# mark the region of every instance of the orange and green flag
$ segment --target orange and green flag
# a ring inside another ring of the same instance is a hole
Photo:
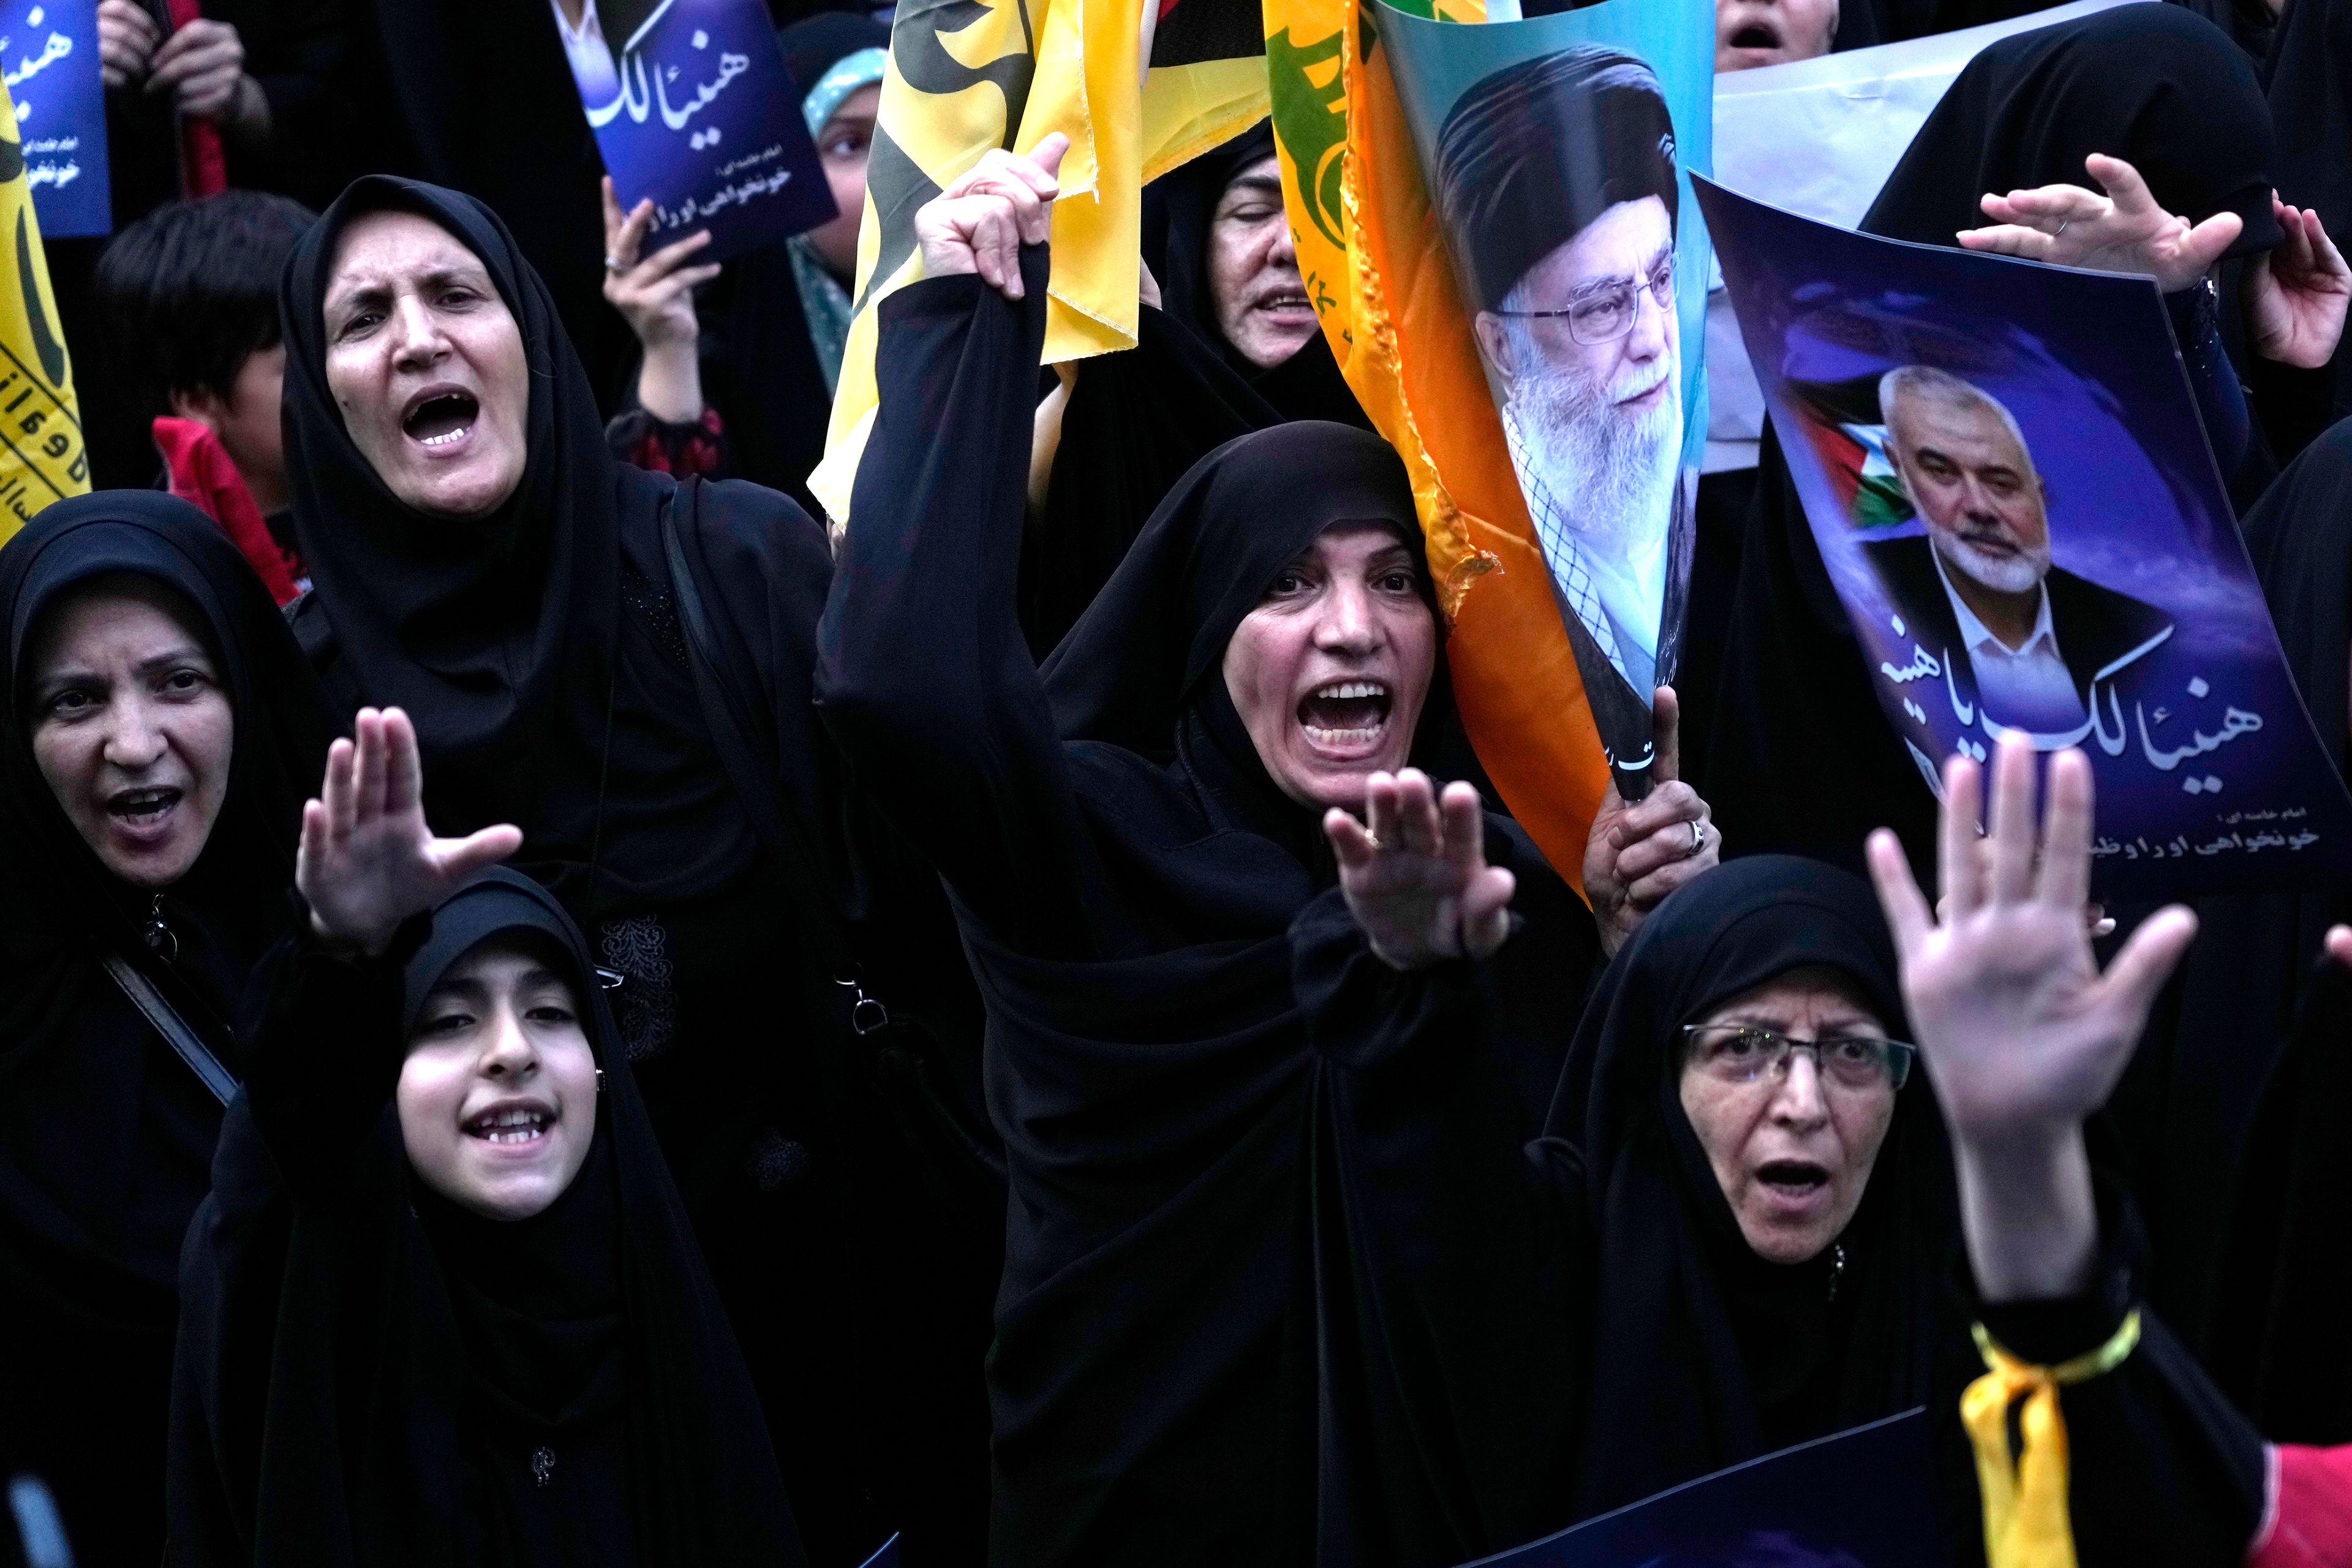
[[[1612,763],[1555,581],[1514,463],[1496,399],[1415,139],[1413,114],[1453,100],[1495,64],[1559,45],[1552,35],[1584,26],[1648,27],[1629,0],[1614,0],[1535,22],[1486,21],[1483,0],[1263,0],[1270,100],[1291,227],[1307,294],[1358,402],[1405,461],[1447,630],[1447,658],[1458,706],[1479,759],[1514,816],[1574,886],[1591,824],[1611,787]],[[1711,41],[1711,6],[1680,16],[1680,0],[1642,0],[1648,12],[1676,11],[1664,33],[1684,54],[1682,36],[1704,19]],[[1383,26],[1414,47],[1409,61]],[[1633,755],[1646,767],[1647,724]],[[1433,76],[1448,89],[1439,101],[1428,90]],[[1646,687],[1634,717],[1646,720]]]

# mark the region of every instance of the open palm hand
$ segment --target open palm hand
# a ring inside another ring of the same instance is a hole
[[[2138,172],[2124,160],[2094,153],[2086,161],[2086,171],[2102,191],[2064,184],[1982,196],[1979,206],[1993,224],[1957,234],[1960,247],[2092,270],[2153,277],[2165,293],[2177,292],[2200,281],[2242,230],[2242,221],[2233,213],[2220,213],[2194,225],[2159,206]]]
[[[426,824],[422,805],[422,766],[414,728],[403,710],[360,710],[352,740],[337,739],[330,747],[321,795],[304,806],[296,872],[297,888],[310,906],[313,931],[327,943],[381,955],[404,921],[428,910],[470,874],[513,853],[521,844],[520,829],[501,824],[457,839],[434,837]]]
[[[1511,871],[1486,864],[1483,812],[1475,787],[1457,781],[1438,795],[1426,773],[1409,768],[1397,774],[1373,773],[1367,788],[1367,823],[1337,807],[1326,814],[1325,827],[1338,858],[1343,893],[1374,954],[1397,970],[1412,970],[1450,958],[1491,956],[1509,935],[1509,904],[1517,885]]]
[[[1976,840],[1979,768],[1963,756],[1947,763],[1939,853],[1943,901],[1931,912],[1891,834],[1873,835],[1869,863],[1899,949],[1904,994],[1927,1070],[1957,1137],[1997,1142],[2076,1126],[2105,1102],[2133,1050],[2158,991],[2195,931],[2193,915],[2177,905],[2142,923],[2104,974],[2095,962],[2084,915],[2088,892],[2093,789],[2088,762],[2071,749],[2053,757],[2044,830],[2037,836],[2034,816],[2034,752],[2021,737],[2003,737],[1993,764],[1988,855]]]

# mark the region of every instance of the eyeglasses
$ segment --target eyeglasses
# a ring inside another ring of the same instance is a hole
[[[1761,1026],[1739,1024],[1685,1025],[1685,1062],[1718,1081],[1738,1085],[1753,1084],[1769,1075],[1777,1081],[1785,1079],[1791,1054],[1800,1050],[1810,1052],[1823,1080],[1849,1089],[1901,1089],[1916,1057],[1916,1047],[1907,1043],[1864,1037],[1827,1037],[1815,1040],[1798,1039]]]
[[[1563,310],[1493,312],[1513,319],[1566,319],[1570,337],[1579,343],[1593,347],[1615,341],[1631,333],[1638,319],[1640,297],[1646,290],[1664,312],[1673,310],[1675,301],[1673,254],[1668,250],[1646,277],[1620,279]]]

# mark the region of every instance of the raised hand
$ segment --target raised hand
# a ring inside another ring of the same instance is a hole
[[[2343,334],[2352,295],[2352,270],[2313,209],[2299,209],[2279,201],[2273,192],[2273,209],[2284,237],[2273,252],[2255,257],[2247,271],[2243,291],[2255,348],[2263,357],[2299,368],[2315,369],[2328,364]]]
[[[2195,917],[2183,906],[2165,908],[2138,927],[2104,974],[2097,969],[2084,916],[2088,891],[2094,788],[2089,763],[2071,748],[2051,758],[2045,819],[2037,836],[2034,811],[2035,755],[2029,742],[2013,731],[2000,738],[1994,760],[1987,855],[1977,839],[1979,767],[1963,756],[1947,763],[1939,828],[1940,906],[1931,910],[1891,832],[1871,835],[1868,864],[1898,950],[1904,994],[1922,1058],[1951,1134],[1970,1253],[1980,1289],[1992,1300],[2070,1295],[2086,1281],[2095,1253],[2097,1226],[2081,1122],[2105,1102],[2139,1038],[2158,993],[2195,933]]]
[[[362,709],[354,721],[354,740],[335,740],[330,747],[321,795],[304,806],[296,872],[296,886],[310,906],[313,932],[330,945],[380,956],[404,921],[431,908],[467,876],[515,852],[522,841],[521,831],[509,824],[488,827],[462,839],[434,837],[426,825],[421,803],[422,770],[414,727],[401,709]]]
[[[1050,232],[1051,205],[1058,194],[1057,170],[1069,144],[1066,137],[1056,132],[1045,137],[1028,158],[991,148],[975,165],[918,211],[915,226],[926,278],[977,272],[985,282],[1015,301],[1024,296],[1018,258],[1022,245],[1045,243]]]
[[[643,258],[640,253],[656,209],[648,197],[625,216],[609,175],[601,182],[605,257],[604,298],[622,314],[645,351],[638,379],[638,401],[647,413],[669,424],[685,424],[700,418],[703,405],[699,372],[698,321],[693,289],[720,274],[719,265],[688,265],[711,241],[708,229],[690,235]]]
[[[1653,791],[1639,803],[1629,805],[1618,795],[1613,779],[1590,829],[1581,878],[1607,954],[1613,956],[1664,897],[1720,862],[1720,837],[1712,829],[1709,807],[1690,784],[1679,779],[1679,701],[1671,687],[1658,687],[1653,699],[1656,740]]]
[[[1994,225],[1957,233],[1961,247],[2101,271],[2153,277],[2165,293],[2176,292],[2198,282],[2242,232],[2242,221],[2233,213],[2220,213],[2195,226],[2158,206],[2138,172],[2124,160],[2094,153],[2086,161],[2086,171],[2105,195],[2069,184],[1982,196],[1979,206]]]
[[[1324,826],[1338,858],[1342,891],[1374,954],[1394,968],[1408,971],[1455,957],[1484,958],[1496,952],[1509,934],[1509,905],[1517,885],[1513,872],[1485,862],[1483,814],[1476,788],[1465,783],[1452,784],[1438,796],[1426,774],[1410,767],[1398,773],[1373,773],[1367,786],[1367,824],[1338,807],[1327,813]]]

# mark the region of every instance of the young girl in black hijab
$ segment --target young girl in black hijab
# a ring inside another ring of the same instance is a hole
[[[1389,1179],[1405,1166],[1464,1182],[1515,1161],[1515,1137],[1450,1143],[1437,1109],[1463,1098],[1510,1106],[1521,1137],[1533,1130],[1597,947],[1591,917],[1510,823],[1404,765],[1445,700],[1433,610],[1403,466],[1375,436],[1323,422],[1287,423],[1219,447],[1177,483],[1095,603],[1040,672],[1014,618],[1031,395],[1041,344],[1051,141],[1036,164],[994,153],[920,215],[927,277],[883,306],[878,413],[822,637],[824,710],[868,784],[941,868],[990,1008],[989,1096],[1012,1170],[1007,1258],[990,1368],[997,1486],[990,1559],[1009,1568],[1102,1563],[1454,1563],[1535,1534],[1558,1500],[1563,1449],[1539,1438],[1541,1370],[1475,1405],[1457,1394],[1491,1343],[1527,1344],[1513,1260],[1475,1220],[1441,1232],[1414,1226],[1433,1188]],[[1613,942],[1648,904],[1713,861],[1703,802],[1672,781],[1595,837]]]
[[[866,850],[809,700],[813,632],[831,568],[822,531],[783,495],[741,482],[679,481],[616,462],[549,295],[497,217],[472,199],[428,185],[371,176],[333,204],[290,261],[281,296],[288,351],[285,403],[295,525],[316,584],[293,621],[339,707],[399,703],[412,715],[446,820],[461,832],[512,821],[525,835],[519,860],[575,913],[606,965],[626,975],[615,1019],[759,1382],[814,1560],[858,1563],[904,1522],[916,1557],[928,1516],[976,1539],[984,1492],[981,1379],[994,1238],[966,1215],[993,1215],[1002,1196],[962,1126],[978,1121],[974,1007],[934,879]],[[859,980],[898,1026],[853,1034],[854,985]]]
[[[8,714],[0,747],[0,1459],[47,1479],[82,1562],[153,1561],[163,1541],[161,1485],[179,1243],[205,1189],[221,1116],[252,1042],[239,1024],[249,970],[289,922],[291,833],[329,729],[324,703],[268,592],[215,522],[184,502],[151,492],[107,491],[53,504],[0,548],[0,667]]]
[[[282,947],[249,1078],[224,1128],[213,1194],[193,1225],[185,1258],[171,1490],[173,1559],[193,1564],[273,1562],[486,1565],[798,1564],[800,1548],[752,1387],[653,1136],[583,936],[554,899],[525,876],[480,868],[520,842],[510,826],[436,840],[425,826],[415,738],[404,714],[364,710],[330,753],[322,795],[304,810],[298,880],[310,917]]]

